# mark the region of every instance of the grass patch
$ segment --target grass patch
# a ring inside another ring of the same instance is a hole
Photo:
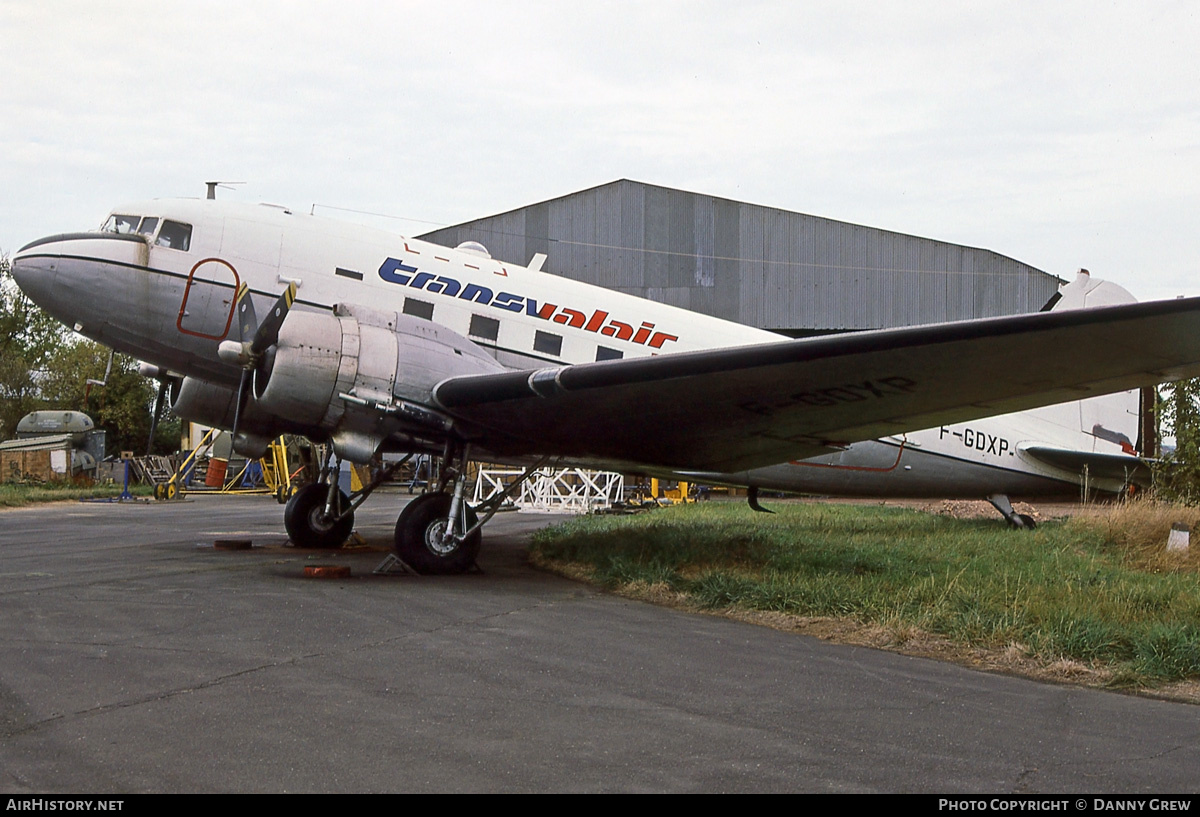
[[[0,507],[20,507],[35,503],[92,498],[112,498],[120,496],[123,487],[118,484],[109,484],[81,487],[70,485],[37,485],[13,483],[0,483]],[[145,485],[130,486],[130,492],[137,496],[152,496],[152,490]]]
[[[585,517],[535,533],[531,554],[536,563],[580,575],[618,592],[648,587],[699,608],[842,619],[898,635],[897,643],[928,634],[958,647],[1021,655],[1043,666],[1086,666],[1116,686],[1155,686],[1200,676],[1200,560],[1164,553],[1171,521],[1189,521],[1190,510],[1137,502],[1094,517],[1044,523],[1034,532],[1008,530],[999,520],[955,519],[916,511],[876,506],[777,504],[775,516],[759,515],[740,505],[717,503],[662,509],[640,515]]]

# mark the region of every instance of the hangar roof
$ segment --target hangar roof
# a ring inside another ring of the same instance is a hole
[[[546,271],[733,320],[794,335],[907,325],[1037,311],[1056,291],[1061,279],[993,251],[795,212],[623,179],[431,232],[420,237],[452,247],[468,239],[484,244],[495,258],[524,265],[536,253],[547,254]]]

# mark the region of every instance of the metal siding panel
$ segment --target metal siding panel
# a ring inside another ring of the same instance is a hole
[[[636,246],[625,233],[623,211],[623,191],[619,188],[608,187],[597,190],[595,222],[592,239],[597,243],[595,279],[598,285],[609,287],[620,284],[623,279],[622,270],[629,252],[626,248]]]
[[[773,284],[766,274],[763,261],[764,231],[763,214],[761,208],[745,205],[738,207],[738,223],[740,254],[739,273],[743,285],[739,287],[740,315],[753,315],[752,321],[755,326],[764,326],[769,317],[768,304],[772,297]],[[749,288],[745,284],[752,281],[755,286]]]
[[[690,309],[692,287],[666,287],[664,288],[648,288],[646,297],[655,301],[688,309]]]
[[[819,273],[815,264],[815,219],[802,215],[794,223],[796,242],[793,257],[794,262],[798,264],[803,276],[803,281],[796,319],[798,326],[818,327],[820,322],[816,299],[816,292]]]
[[[525,215],[524,234],[525,238],[522,256],[525,260],[518,263],[526,264],[535,253],[550,255],[549,234],[550,207],[548,203],[542,203],[526,208]],[[549,260],[546,268],[552,268]]]
[[[587,269],[580,266],[580,261],[571,234],[570,227],[571,219],[570,210],[572,202],[568,200],[552,200],[546,209],[546,223],[547,251],[548,258],[543,270],[561,275],[569,269],[573,277],[578,277],[582,280],[587,281]]]
[[[674,190],[669,197],[670,207],[670,247],[671,253],[668,257],[667,272],[667,286],[675,287],[690,286],[694,280],[694,257],[696,250],[696,242],[694,237],[695,219],[694,194]]]
[[[670,205],[668,191],[662,188],[647,186],[644,190],[644,211],[645,217],[643,246],[650,251],[645,257],[642,278],[639,287],[665,286],[668,276],[669,252],[672,248],[670,242]]]
[[[710,315],[717,315],[715,295],[716,289],[709,287],[693,287],[691,290],[691,304],[690,308],[694,311]],[[733,321],[734,318],[727,318]]]
[[[621,224],[618,233],[621,247],[628,248],[621,252],[616,279],[624,285],[632,286],[641,285],[644,281],[644,269],[647,256],[644,250],[645,235],[643,227],[645,220],[645,197],[641,187],[630,183],[621,183],[618,192]]]
[[[716,256],[714,282],[712,290],[712,314],[725,317],[732,320],[739,320],[741,313],[740,286],[740,266],[737,260],[741,257],[740,242],[739,208],[737,203],[722,199],[714,199],[714,251]]]
[[[797,280],[795,268],[790,264],[790,216],[782,211],[771,209],[760,209],[760,216],[763,220],[763,236],[764,280],[773,284],[758,297],[764,298],[762,326],[768,328],[778,328],[787,327],[793,314],[797,296]]]
[[[713,199],[707,196],[696,196],[694,203],[694,222],[693,231],[694,249],[693,286],[697,287],[712,288],[715,284],[715,250],[714,246],[715,236],[715,213]]]

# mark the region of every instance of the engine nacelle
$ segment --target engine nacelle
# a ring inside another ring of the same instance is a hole
[[[437,413],[419,407],[430,404],[433,387],[448,376],[501,372],[504,368],[465,337],[429,321],[394,312],[385,312],[354,305],[337,305],[331,313],[293,310],[282,323],[276,345],[266,354],[253,379],[253,409],[296,427],[319,430],[318,436],[330,436],[338,455],[356,462],[368,461],[383,440],[402,428],[437,423]]]
[[[172,411],[180,417],[208,426],[227,429],[232,427],[236,406],[237,390],[211,384],[191,377],[185,377],[177,387],[172,389]],[[296,430],[280,428],[277,419],[248,406],[240,424],[239,432],[233,442],[234,451],[244,456],[258,458],[264,454],[271,439],[286,430]]]

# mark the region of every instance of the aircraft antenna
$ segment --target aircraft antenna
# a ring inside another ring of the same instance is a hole
[[[230,186],[247,183],[243,181],[206,181],[207,193],[206,198],[209,200],[216,200],[216,190],[219,186],[225,189],[234,189]]]

